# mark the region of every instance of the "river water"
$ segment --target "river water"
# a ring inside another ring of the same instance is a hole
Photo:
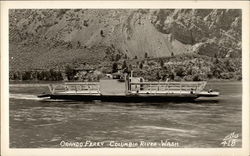
[[[121,147],[152,148],[159,147],[166,148],[170,147],[189,148],[199,148],[224,147],[222,143],[224,138],[232,133],[236,136],[234,145],[225,147],[241,147],[242,117],[242,82],[210,82],[208,86],[217,90],[222,94],[218,97],[209,99],[199,99],[195,102],[189,103],[185,102],[179,103],[174,102],[160,103],[113,103],[91,102],[41,101],[36,95],[49,90],[43,86],[36,87],[22,86],[10,86],[10,99],[9,103],[10,113],[10,148],[76,148],[81,147],[85,148],[94,147]],[[169,143],[163,147],[162,142]]]

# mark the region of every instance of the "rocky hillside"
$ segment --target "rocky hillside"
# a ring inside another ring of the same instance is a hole
[[[241,10],[210,10],[206,9],[202,10],[180,9],[150,10],[142,9],[136,10],[128,9],[105,9],[101,10],[85,9],[49,9],[33,10],[20,9],[9,11],[10,66],[10,70],[44,68],[60,68],[66,64],[79,63],[85,63],[102,66],[104,62],[112,61],[112,57],[118,55],[122,58],[132,59],[136,57],[140,58],[144,58],[146,54],[152,58],[171,56],[189,53],[196,53],[200,55],[205,55],[213,57],[241,57]]]
[[[217,55],[221,57],[241,57],[241,22],[242,22],[240,10],[211,10],[207,9],[199,10],[192,10],[189,9],[185,10],[158,10],[155,14],[154,26],[161,32],[165,34],[171,34],[171,38],[180,42],[186,45],[192,45],[192,51],[202,55],[212,56]]]

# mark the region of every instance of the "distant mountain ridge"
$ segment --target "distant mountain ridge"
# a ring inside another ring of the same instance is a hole
[[[9,11],[9,17],[10,61],[10,67],[14,69],[25,68],[46,68],[56,66],[61,66],[66,63],[77,62],[86,62],[96,64],[103,62],[110,54],[119,54],[131,58],[137,57],[143,58],[146,52],[148,56],[153,58],[190,53],[196,53],[213,57],[241,57],[241,10],[232,9],[234,10],[186,9],[160,9],[156,10],[146,9],[80,9],[17,9]]]

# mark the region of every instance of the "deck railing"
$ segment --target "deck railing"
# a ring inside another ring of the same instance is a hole
[[[80,82],[78,83],[74,82],[62,84],[52,85],[49,86],[50,91],[52,94],[60,92],[71,93],[80,94],[82,93],[87,94],[91,94],[100,93],[100,84],[96,82]]]
[[[130,85],[130,89],[129,92],[132,93],[149,93],[153,94],[164,93],[178,93],[180,94],[189,92],[189,93],[193,92],[194,93],[198,93],[202,91],[205,87],[206,86],[206,82],[132,82],[128,85]]]

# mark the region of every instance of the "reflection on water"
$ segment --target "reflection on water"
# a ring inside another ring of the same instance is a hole
[[[42,87],[36,88],[10,87],[10,147],[15,148],[44,147],[51,148],[60,147],[61,140],[72,142],[85,142],[86,140],[104,142],[112,141],[121,142],[137,142],[141,141],[156,142],[167,139],[174,142],[178,142],[179,147],[223,147],[221,143],[226,136],[233,132],[240,134],[235,147],[241,147],[241,82],[214,82],[209,85],[220,91],[222,95],[218,98],[209,99],[201,99],[191,103],[177,103],[173,102],[163,103],[127,103],[77,102],[56,101],[50,102],[42,101],[35,96],[46,89]]]

